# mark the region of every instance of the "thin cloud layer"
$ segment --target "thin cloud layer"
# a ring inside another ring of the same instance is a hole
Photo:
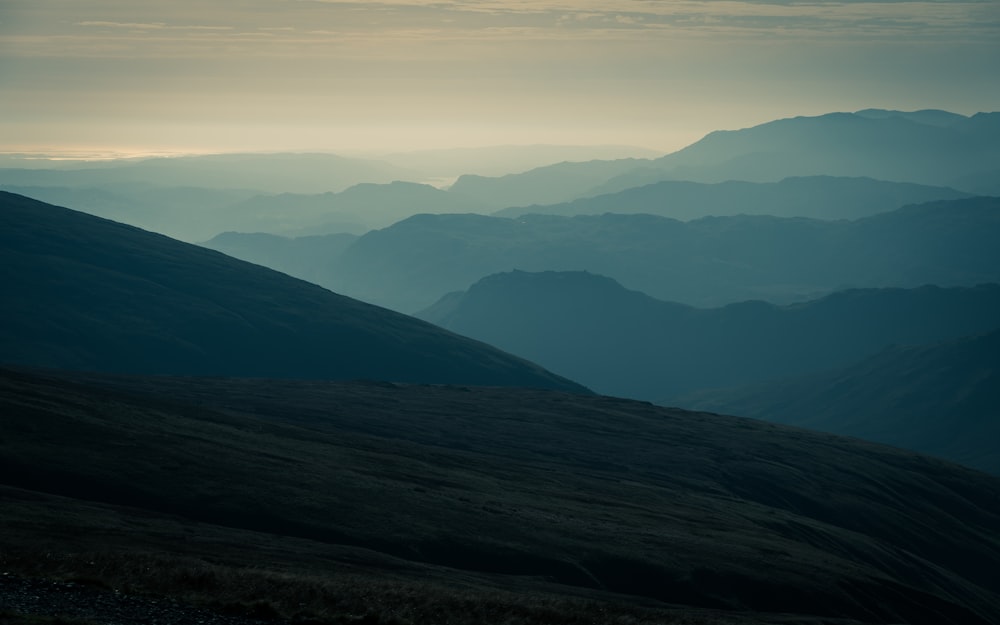
[[[0,43],[9,55],[64,54],[69,46],[84,54],[88,43],[145,34],[157,34],[146,41],[132,41],[128,50],[134,53],[186,55],[188,43],[196,47],[212,35],[218,44],[230,43],[249,36],[273,35],[272,40],[253,54],[285,53],[288,46],[301,45],[306,53],[314,53],[333,36],[386,43],[424,41],[437,46],[448,41],[510,43],[548,38],[586,42],[633,40],[638,36],[654,41],[688,36],[767,37],[788,40],[807,38],[867,40],[889,37],[928,41],[996,41],[1000,36],[1000,6],[995,2],[847,2],[659,1],[619,0],[615,2],[572,1],[524,2],[375,2],[355,3],[312,0],[240,2],[238,10],[224,11],[186,0],[167,3],[141,3],[117,1],[15,0],[7,6],[0,30]]]
[[[371,137],[356,128],[378,129],[381,134],[477,143],[500,141],[636,142],[652,147],[673,147],[712,129],[748,125],[780,116],[879,106],[891,108],[950,108],[967,113],[994,107],[1000,96],[994,69],[1000,65],[1000,1],[937,2],[612,0],[396,1],[262,0],[139,2],[132,0],[6,0],[0,8],[0,73],[6,82],[0,108],[0,132],[23,143],[42,135],[125,136],[216,138],[251,128],[258,137],[303,137]]]

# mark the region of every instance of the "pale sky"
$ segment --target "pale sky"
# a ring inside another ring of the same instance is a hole
[[[346,152],[511,144],[628,144],[672,152],[713,130],[745,127],[777,118],[874,107],[906,110],[939,108],[965,114],[1000,109],[1000,0],[919,2],[711,0],[502,0],[355,2],[313,0],[0,0],[0,152],[22,151],[143,153],[307,150]]]

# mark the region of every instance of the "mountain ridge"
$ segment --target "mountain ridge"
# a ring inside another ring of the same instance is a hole
[[[813,298],[845,287],[914,287],[923,284],[963,286],[1000,281],[1000,255],[994,242],[1000,234],[1000,198],[974,198],[912,205],[851,222],[750,215],[707,217],[687,222],[646,214],[612,214],[571,216],[527,215],[514,219],[468,214],[415,216],[363,236],[330,262],[331,269],[321,284],[338,292],[405,312],[421,311],[449,292],[464,289],[486,275],[517,269],[528,271],[587,271],[612,277],[631,289],[642,291],[658,298],[707,308],[754,298],[784,304]]]
[[[609,161],[551,166],[501,178],[460,180],[459,188],[465,196],[498,198],[507,206],[558,203],[631,187],[634,183],[614,184],[614,177],[639,175],[642,185],[662,180],[684,180],[707,183],[735,180],[754,182],[774,182],[790,176],[834,175],[943,186],[953,185],[968,175],[1000,167],[1000,113],[979,113],[970,117],[961,116],[950,125],[920,123],[917,113],[876,116],[868,109],[865,114],[841,112],[778,119],[744,129],[712,131],[697,142],[656,159],[631,162]],[[565,184],[572,179],[576,186]]]
[[[740,214],[755,214],[785,217],[797,216],[831,220],[842,219],[856,219],[894,210],[903,206],[931,201],[967,198],[973,195],[949,188],[881,181],[863,177],[806,176],[785,178],[775,183],[759,183],[736,181],[705,183],[666,180],[605,194],[583,198],[561,204],[510,207],[494,212],[495,216],[516,217],[531,213],[560,215],[599,214],[606,212],[623,213],[647,213],[687,221],[707,216],[730,216]]]
[[[581,382],[601,393],[665,402],[696,389],[723,387],[846,366],[893,343],[930,342],[993,329],[1000,318],[1000,284],[953,288],[926,286],[914,289],[857,289],[837,292],[816,300],[780,306],[760,301],[746,301],[705,309],[662,300],[623,287],[612,279],[583,272],[514,272],[485,277],[463,293],[452,294],[417,316],[442,326],[516,353]]]

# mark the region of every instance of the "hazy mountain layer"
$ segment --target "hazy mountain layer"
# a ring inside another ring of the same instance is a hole
[[[650,161],[643,159],[619,159],[608,161],[570,162],[554,164],[520,173],[496,177],[491,177],[469,174],[460,176],[450,188],[450,192],[499,207],[557,203],[592,195],[590,188],[611,178],[648,165]]]
[[[931,201],[959,199],[970,195],[950,188],[878,181],[867,178],[841,178],[825,176],[788,178],[776,183],[754,183],[733,181],[711,184],[682,181],[663,181],[610,194],[579,199],[572,202],[552,205],[508,208],[495,212],[495,216],[516,217],[533,213],[568,216],[607,213],[647,213],[686,221],[708,216],[750,214],[827,219],[856,219],[894,210],[906,205]]]
[[[323,378],[354,378],[580,388],[529,363],[407,317],[343,297],[306,282],[208,250],[106,220],[3,192],[0,196],[0,274],[4,288],[0,342],[1,362],[51,367],[128,372]]]
[[[410,171],[381,162],[327,154],[293,153],[249,154],[224,154],[115,161],[88,168],[30,169],[0,168],[0,184],[13,185],[84,187],[106,187],[110,185],[144,184],[162,187],[203,187],[215,189],[253,189],[263,192],[281,193],[286,192],[311,193],[336,192],[362,182],[384,183],[407,178]]]
[[[711,309],[699,309],[660,300],[623,288],[612,279],[579,272],[510,273],[486,277],[464,293],[450,295],[418,316],[446,328],[532,360],[605,394],[670,401],[673,396],[700,388],[722,387],[845,366],[895,343],[922,343],[990,330],[1000,325],[1000,285],[987,285],[971,288],[940,288],[855,290],[836,293],[818,300],[785,306],[749,301]]]
[[[275,231],[291,218],[290,228],[300,227],[293,214],[283,218],[267,212],[251,214],[241,203],[261,193],[309,193],[339,192],[359,183],[385,183],[409,177],[413,172],[382,162],[349,158],[328,154],[229,154],[143,159],[126,159],[100,163],[29,168],[0,168],[0,189],[136,226],[190,242],[204,241],[224,231]],[[339,217],[333,215],[318,222],[306,222],[310,226],[323,226],[328,229],[308,234],[348,231],[363,232],[369,227],[355,221],[335,222]]]
[[[756,181],[773,181],[789,176],[827,175],[842,176],[865,176],[877,179],[946,186],[958,177],[1000,166],[1000,113],[981,113],[968,117],[953,115],[892,114],[878,115],[869,109],[858,114],[832,113],[815,117],[798,117],[773,121],[747,129],[714,132],[692,145],[657,160],[658,167],[669,169],[675,177],[704,181],[721,181],[729,179]]]
[[[655,158],[663,153],[633,146],[542,145],[518,145],[419,150],[379,155],[380,160],[436,178],[452,179],[465,174],[488,176],[500,176],[545,166],[556,163],[589,161],[594,159],[607,160],[630,158]]]
[[[452,188],[470,197],[500,199],[509,206],[557,203],[621,190],[662,180],[684,180],[710,183],[732,180],[775,182],[791,176],[815,176],[820,175],[858,177],[932,185],[956,186],[969,175],[1000,168],[1000,113],[980,113],[969,117],[938,111],[901,112],[868,110],[857,113],[839,113],[777,120],[745,129],[713,132],[688,147],[654,160],[598,161],[583,164],[565,163],[498,178],[461,177]],[[960,191],[981,192],[981,183],[974,188],[957,187]]]
[[[344,233],[291,238],[272,234],[225,232],[206,242],[202,245],[238,259],[257,264],[315,283],[322,281],[329,272],[330,259],[338,256],[357,240],[358,236]]]
[[[434,622],[443,619],[442,587],[453,597],[448,622],[498,622],[514,613],[523,622],[816,623],[843,617],[869,623],[988,625],[1000,612],[999,480],[984,474],[891,448],[754,421],[657,407],[632,401],[540,391],[381,384],[178,378],[67,381],[6,372],[0,377],[3,534],[0,543],[8,559],[34,571],[73,566],[72,552],[88,551],[80,567],[111,561],[134,573],[123,582],[148,590],[172,578],[160,570],[179,565],[202,584],[217,581],[222,567],[238,565],[240,580],[257,580],[254,599],[275,614],[299,614],[324,594],[293,594],[297,574],[328,580],[327,593],[337,592],[332,615],[346,622],[351,598],[366,589],[371,622]],[[546,619],[531,609],[543,593],[566,598]],[[217,599],[227,586],[195,586],[187,593]],[[702,606],[726,612],[681,615],[681,606]],[[387,576],[396,590],[373,585],[373,573]],[[589,615],[567,620],[590,597]],[[484,600],[509,606],[483,615]],[[59,559],[29,556],[63,552],[69,542],[72,551]],[[626,614],[629,594],[638,613]]]
[[[226,229],[231,224],[238,221],[229,207],[255,196],[256,192],[244,189],[215,189],[199,187],[162,187],[145,184],[128,184],[88,188],[3,185],[2,190],[33,198],[51,204],[69,207],[86,213],[153,231],[190,242],[202,241]]]
[[[752,386],[707,391],[676,399],[677,405],[743,415],[873,440],[940,456],[1000,475],[1000,395],[1000,330],[930,345],[894,345],[871,357],[840,370]]]
[[[288,194],[255,197],[230,207],[226,212],[232,230],[251,232],[322,234],[346,232],[361,235],[370,230],[386,227],[397,221],[419,213],[483,212],[490,206],[428,185],[399,181],[389,184],[362,184],[353,186],[339,193],[327,193],[318,195]]]
[[[327,275],[319,282],[337,292],[405,312],[425,309],[447,293],[465,289],[484,276],[505,271],[585,270],[612,277],[628,288],[642,291],[658,298],[701,306],[715,306],[754,298],[783,304],[808,299],[847,287],[919,286],[925,284],[956,286],[1000,281],[1000,198],[975,198],[911,206],[860,220],[831,222],[811,219],[746,216],[703,218],[686,223],[652,215],[549,216],[528,215],[516,220],[474,215],[420,215],[363,236],[341,255],[332,254]]]

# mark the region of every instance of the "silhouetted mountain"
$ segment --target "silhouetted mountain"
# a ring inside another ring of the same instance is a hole
[[[890,114],[877,118],[870,111],[865,114],[835,113],[813,117],[798,117],[779,120],[742,130],[713,132],[695,144],[657,160],[658,167],[670,170],[672,177],[709,182],[733,179],[766,182],[790,176],[828,175],[841,176],[865,176],[879,179],[946,186],[958,177],[1000,165],[1000,131],[989,121],[1000,114],[978,114],[975,119],[961,117],[948,126],[942,126],[936,115],[933,123],[926,123],[923,116]]]
[[[326,378],[368,378],[410,381],[494,384],[580,388],[529,363],[407,317],[358,302],[276,272],[159,235],[3,192],[0,196],[0,272],[4,286],[0,347],[1,362],[38,366],[126,372]]]
[[[480,340],[538,363],[551,370],[581,382],[600,393],[669,402],[678,395],[697,389],[735,385],[845,366],[895,343],[918,343],[952,338],[1000,326],[1000,285],[947,289],[929,286],[916,289],[881,289],[844,291],[813,301],[781,307],[754,300],[711,309],[696,309],[624,289],[611,279],[582,272],[512,272],[483,278],[462,295],[450,295],[418,316],[455,332]]]
[[[754,183],[734,181],[710,184],[681,181],[663,181],[618,192],[555,205],[506,208],[496,212],[495,216],[514,217],[533,213],[565,216],[607,213],[648,213],[681,220],[690,220],[702,217],[747,214],[757,214],[787,217],[809,217],[821,219],[855,219],[893,210],[908,204],[964,198],[970,195],[950,188],[878,181],[867,178],[841,178],[825,176],[787,178],[777,183]]]
[[[762,216],[736,216],[703,218],[686,223],[652,215],[551,216],[530,214],[514,220],[476,215],[419,215],[367,234],[331,262],[329,272],[320,283],[337,292],[405,312],[421,311],[449,292],[465,289],[485,275],[507,271],[585,270],[614,278],[627,288],[643,291],[657,298],[700,306],[716,306],[755,298],[782,304],[812,298],[846,287],[914,287],[926,284],[961,287],[1000,280],[1000,198],[976,198],[917,205],[855,221],[830,221]]]
[[[771,183],[794,176],[868,177],[883,180],[955,187],[962,191],[977,192],[957,185],[965,176],[1000,167],[1000,113],[978,113],[970,118],[941,111],[894,112],[870,109],[856,113],[832,113],[818,116],[783,119],[744,129],[713,132],[686,148],[654,160],[598,161],[583,164],[567,163],[500,178],[462,177],[453,188],[465,195],[482,199],[501,198],[506,206],[558,203],[622,190],[663,180],[684,180],[709,183],[736,180]]]
[[[840,370],[739,388],[715,389],[676,399],[677,405],[743,415],[882,442],[940,456],[1000,475],[1000,348],[1000,329],[989,333],[928,345],[894,345],[871,357]]]
[[[62,377],[0,372],[0,493],[4,573],[58,574],[136,593],[170,590],[219,605],[244,605],[260,614],[297,622],[448,623],[574,623],[785,623],[909,623],[915,625],[990,625],[1000,613],[1000,479],[902,450],[749,420],[663,408],[612,398],[512,389],[232,379]]]
[[[855,115],[871,119],[886,119],[896,117],[906,119],[921,124],[944,127],[949,127],[968,119],[966,116],[941,110],[929,109],[908,112],[896,110],[874,109],[866,109],[855,112]]]
[[[610,160],[628,158],[650,158],[663,155],[652,150],[631,146],[595,145],[552,145],[538,144],[419,150],[379,155],[380,160],[436,178],[454,178],[466,174],[489,176],[500,176],[567,161],[580,162],[595,160]]]
[[[502,207],[557,203],[591,195],[590,188],[613,177],[640,167],[649,161],[638,159],[622,159],[609,161],[565,162],[495,178],[477,175],[462,175],[448,190],[498,209]]]

